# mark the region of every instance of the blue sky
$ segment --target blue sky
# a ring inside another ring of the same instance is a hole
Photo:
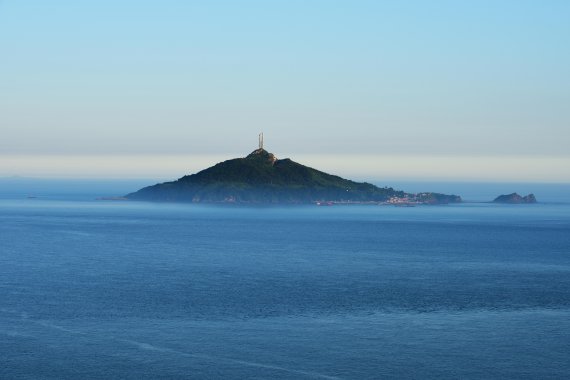
[[[183,174],[222,159],[246,154],[255,148],[258,132],[265,132],[267,148],[281,157],[288,156],[347,175],[441,179],[502,179],[570,182],[570,164],[570,2],[564,1],[65,1],[0,1],[0,174],[118,176],[137,174],[144,177]],[[164,162],[164,170],[151,163]]]

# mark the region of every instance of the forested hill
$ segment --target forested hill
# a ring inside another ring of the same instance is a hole
[[[310,203],[322,201],[331,202],[379,202],[394,198],[404,198],[407,194],[389,187],[381,188],[368,183],[355,182],[308,167],[288,159],[278,159],[272,154],[262,149],[257,149],[246,157],[228,160],[194,174],[185,176],[175,181],[157,184],[127,195],[127,199],[138,200],[182,202],[210,202],[263,203]]]

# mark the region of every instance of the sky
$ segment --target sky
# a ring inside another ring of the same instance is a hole
[[[570,2],[550,0],[404,1],[329,0],[245,1],[231,0],[188,1],[102,0],[92,1],[36,0],[0,0],[0,176],[124,178],[176,178],[230,158],[246,155],[257,147],[257,133],[264,131],[267,151],[346,177],[381,179],[401,178],[434,180],[570,182]]]

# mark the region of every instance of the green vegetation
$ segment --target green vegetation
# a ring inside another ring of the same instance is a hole
[[[405,197],[406,193],[387,187],[381,188],[368,183],[360,183],[325,173],[297,163],[289,159],[277,160],[274,155],[260,148],[246,157],[228,160],[192,175],[185,176],[175,181],[147,187],[125,197],[137,200],[185,202],[226,202],[249,203],[310,203],[320,201],[347,202],[381,202],[393,197]]]

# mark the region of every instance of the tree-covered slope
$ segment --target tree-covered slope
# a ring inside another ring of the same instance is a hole
[[[185,176],[175,181],[147,187],[125,197],[136,200],[193,202],[240,202],[263,203],[308,203],[318,201],[352,201],[356,202],[373,201],[383,201],[395,196],[405,196],[403,192],[388,188],[380,188],[368,183],[360,183],[334,176],[300,164],[289,159],[277,160],[274,155],[260,148],[246,157],[228,160],[192,175]]]

